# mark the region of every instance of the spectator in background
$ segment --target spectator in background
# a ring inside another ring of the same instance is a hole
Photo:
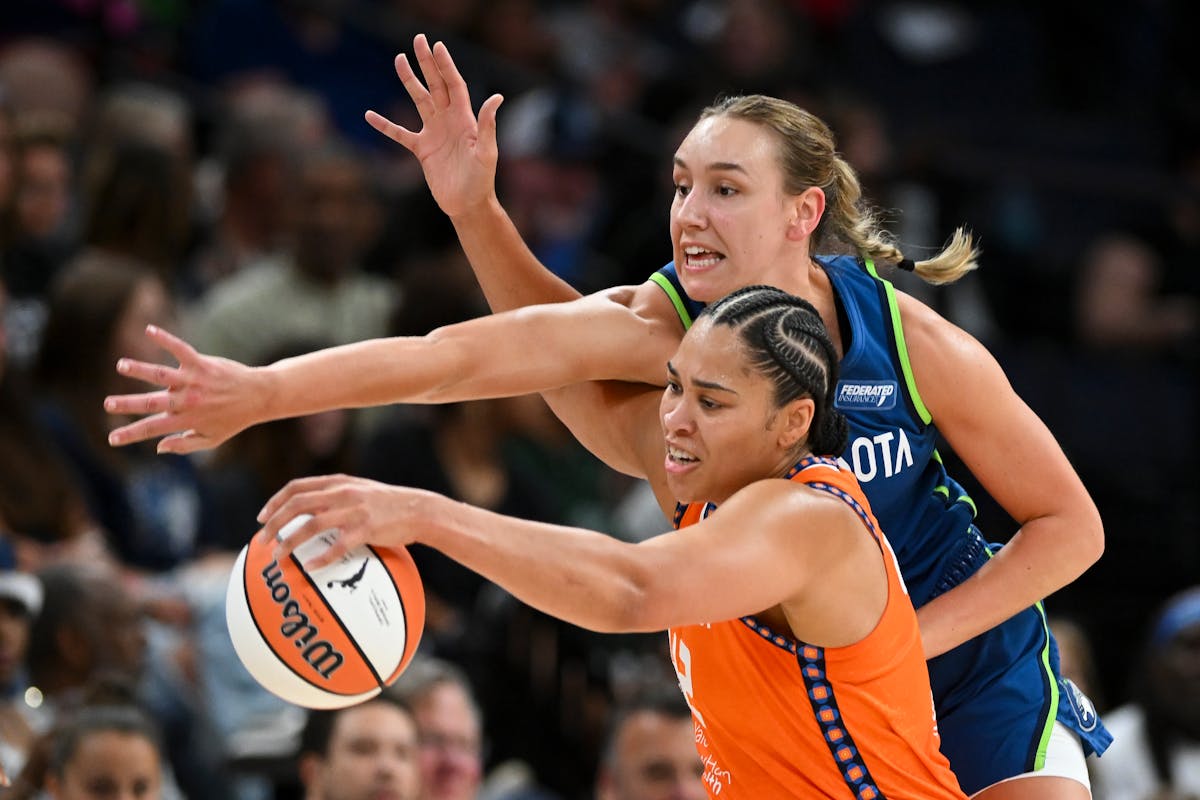
[[[41,570],[38,575],[44,590],[44,602],[31,627],[27,659],[30,685],[36,688],[40,701],[33,710],[31,720],[36,732],[43,733],[54,727],[60,708],[73,706],[95,680],[109,676],[135,683],[140,679],[144,667],[146,644],[141,612],[134,599],[110,572],[99,568],[70,564],[60,564]]]
[[[44,297],[57,272],[75,246],[71,227],[72,195],[74,188],[74,165],[71,151],[74,133],[66,119],[42,113],[16,119],[12,133],[13,161],[12,203],[7,217],[3,222],[3,240],[7,243],[4,255],[4,274],[15,295]]]
[[[1131,354],[1166,355],[1177,353],[1195,345],[1200,327],[1200,294],[1186,292],[1167,279],[1171,270],[1168,262],[1181,256],[1173,252],[1160,254],[1146,241],[1133,236],[1109,235],[1095,242],[1086,253],[1078,286],[1077,305],[1077,336],[1086,347],[1103,351]]]
[[[164,733],[172,772],[186,797],[230,797],[225,771],[214,753],[217,743],[204,723],[187,704],[187,693],[177,677],[178,668],[152,649],[143,607],[112,571],[92,565],[60,564],[42,570],[38,575],[44,590],[44,604],[32,627],[28,652],[29,682],[40,702],[30,709],[30,722],[36,733],[47,734],[69,719],[74,709],[98,702],[99,693],[119,692],[142,703]],[[35,765],[31,759],[37,787],[46,764]]]
[[[133,800],[161,800],[163,796],[163,752],[161,738],[152,721],[135,706],[90,706],[82,709],[56,734],[45,784],[49,800],[98,800],[115,797]]]
[[[395,689],[411,708],[416,722],[419,742],[419,762],[423,800],[475,800],[479,793],[483,772],[482,714],[465,674],[448,662],[423,657],[413,661],[395,684]]]
[[[20,771],[33,744],[35,735],[24,714],[27,679],[25,668],[32,618],[38,614],[42,603],[42,586],[35,576],[16,570],[8,542],[0,541],[0,774],[5,774],[11,778]]]
[[[88,510],[110,536],[113,550],[126,566],[149,571],[165,571],[192,559],[206,544],[209,509],[203,500],[197,472],[187,458],[157,457],[150,447],[122,453],[107,446],[108,420],[103,408],[103,396],[114,389],[125,390],[138,384],[114,376],[112,368],[119,354],[146,349],[143,331],[148,324],[170,324],[171,301],[160,277],[137,262],[117,256],[89,252],[72,262],[56,284],[51,299],[45,334],[34,375],[41,422],[67,462],[87,501]]]
[[[185,99],[174,91],[148,83],[122,83],[110,89],[100,98],[81,167],[84,212],[83,243],[106,252],[139,260],[159,272],[166,284],[173,289],[191,235],[192,181],[194,150],[191,108]]]
[[[665,684],[644,690],[629,702],[615,710],[596,783],[596,800],[702,800],[707,796],[703,780],[704,766],[695,747],[695,727],[690,710],[677,685]]]
[[[0,529],[5,532],[5,551],[15,553],[16,562],[24,569],[36,570],[43,562],[65,556],[94,560],[107,558],[107,547],[101,530],[88,511],[82,496],[61,456],[49,441],[37,421],[33,403],[22,375],[15,373],[8,358],[3,321],[8,304],[3,280],[0,280],[0,476]]]
[[[1149,628],[1143,658],[1130,676],[1134,686],[1134,701],[1106,714],[1105,721],[1115,739],[1109,751],[1093,765],[1096,777],[1095,798],[1101,800],[1185,800],[1200,796],[1200,586],[1172,596],[1162,607]]]
[[[421,797],[421,770],[418,764],[418,732],[412,711],[398,697],[394,691],[389,689],[366,702],[344,709],[310,711],[301,739],[299,773],[304,789],[304,800],[366,800],[385,796],[391,800],[417,800]]]
[[[158,146],[134,142],[122,142],[105,148],[93,156],[83,198],[86,213],[83,232],[83,244],[104,253],[137,260],[154,269],[168,285],[172,285],[186,246],[190,229],[187,199],[190,195],[190,179],[184,165],[168,151]]]
[[[297,193],[297,225],[291,251],[283,260],[258,262],[219,284],[201,301],[191,328],[198,345],[205,351],[250,363],[258,363],[286,342],[301,339],[321,339],[341,344],[385,335],[391,314],[396,304],[396,289],[387,281],[362,273],[360,258],[378,233],[378,210],[361,160],[349,150],[331,144],[303,156]]]
[[[53,725],[38,738],[25,765],[4,800],[54,800],[58,798],[86,800],[126,796],[121,783],[160,788],[153,795],[132,793],[134,800],[157,800],[160,796],[166,800],[180,800],[182,796],[163,755],[159,729],[138,701],[133,685],[126,676],[110,673],[96,676],[73,692],[70,699],[57,707]],[[138,748],[125,749],[123,741],[94,741],[91,734],[104,731],[135,735],[146,734],[156,753],[151,763],[139,757]],[[91,724],[98,719],[105,720],[98,725]]]
[[[238,120],[230,126],[219,162],[206,165],[212,171],[206,210],[210,216],[207,230],[183,277],[181,291],[193,299],[202,295],[218,282],[259,261],[279,258],[285,250],[295,181],[294,153],[273,131]]]
[[[5,282],[12,297],[11,306],[4,320],[10,331],[9,356],[18,366],[28,365],[36,352],[45,321],[47,297],[51,284],[78,246],[73,216],[75,171],[71,150],[73,132],[62,117],[51,116],[43,113],[15,119],[12,134],[11,201],[4,206],[0,222],[0,278]]]

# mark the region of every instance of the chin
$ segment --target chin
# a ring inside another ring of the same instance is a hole
[[[689,298],[707,305],[714,303],[739,287],[731,284],[721,276],[710,273],[699,275],[688,275],[677,270],[682,285]]]
[[[708,495],[694,481],[690,481],[685,477],[667,477],[667,484],[673,498],[679,503],[686,504],[705,500]]]

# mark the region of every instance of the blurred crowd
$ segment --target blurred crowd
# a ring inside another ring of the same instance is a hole
[[[1200,796],[1200,598],[1184,591],[1200,583],[1200,96],[1192,38],[1200,8],[1183,0],[1039,3],[836,0],[4,0],[0,23],[0,764],[18,784],[0,797],[65,797],[88,757],[122,765],[156,797],[355,800],[353,775],[378,770],[400,798],[700,798],[693,750],[678,748],[681,713],[660,691],[674,679],[662,637],[594,635],[542,615],[435,552],[413,548],[428,594],[428,620],[419,660],[389,699],[351,713],[307,715],[261,690],[237,662],[224,627],[224,583],[264,501],[290,478],[339,471],[430,489],[512,515],[589,527],[634,541],[667,528],[641,484],[610,472],[579,447],[538,397],[316,415],[263,425],[200,457],[156,456],[153,445],[109,448],[103,396],[138,389],[113,371],[118,354],[162,361],[141,334],[149,322],[182,334],[203,351],[254,364],[372,336],[416,334],[488,312],[451,228],[429,196],[416,160],[362,121],[368,107],[412,128],[420,124],[391,64],[418,31],[448,44],[477,101],[500,91],[498,194],[539,260],[582,291],[641,281],[669,259],[670,153],[699,111],[723,93],[780,95],[822,115],[905,248],[937,248],[956,224],[967,224],[981,240],[983,269],[949,288],[900,283],[992,348],[1019,392],[1052,428],[1097,501],[1105,523],[1106,555],[1095,568],[1047,601],[1068,669],[1109,717],[1118,741],[1097,781],[1097,800]],[[1016,526],[976,485],[981,530],[1001,542]],[[365,757],[354,725],[376,737],[377,766],[338,759]]]

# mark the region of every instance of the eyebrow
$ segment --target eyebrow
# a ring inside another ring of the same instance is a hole
[[[722,172],[735,171],[744,174],[748,174],[746,168],[735,162],[713,162],[707,166],[707,171],[714,172]],[[677,166],[688,170],[687,164],[677,155],[673,157],[673,163]]]
[[[693,379],[689,382],[695,386],[701,388],[716,391],[725,392],[736,395],[740,394],[735,390],[715,382],[697,379]],[[678,372],[671,362],[667,361],[667,369],[670,375],[678,379],[680,377]]]

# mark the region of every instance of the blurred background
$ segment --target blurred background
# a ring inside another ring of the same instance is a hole
[[[200,458],[157,457],[151,448],[108,449],[101,397],[124,387],[111,368],[118,354],[150,358],[140,332],[151,321],[181,332],[203,350],[256,364],[335,343],[390,334],[415,334],[487,312],[450,226],[430,198],[415,159],[362,121],[368,107],[414,129],[420,125],[391,63],[419,31],[447,43],[477,102],[501,91],[499,196],[539,259],[582,291],[641,281],[669,259],[670,155],[701,109],[725,93],[766,93],[788,98],[824,117],[908,253],[936,250],[958,224],[973,229],[983,250],[982,269],[950,288],[898,282],[993,349],[1017,390],[1052,428],[1101,508],[1108,542],[1103,560],[1046,605],[1072,644],[1067,659],[1103,711],[1137,700],[1144,673],[1138,657],[1156,609],[1200,578],[1200,67],[1193,44],[1200,6],[1181,0],[958,2],[809,0],[3,0],[0,12],[0,575],[38,575],[48,591],[36,607],[3,593],[26,633],[0,636],[0,683],[17,728],[0,727],[0,761],[14,775],[57,708],[108,671],[124,677],[164,729],[186,732],[189,743],[167,752],[174,783],[186,797],[297,797],[293,758],[302,715],[258,691],[232,655],[223,626],[224,581],[264,499],[289,478],[340,470],[431,489],[512,514],[597,528],[633,541],[665,527],[640,485],[609,472],[578,447],[538,398],[334,413],[265,425]],[[423,653],[461,668],[477,698],[481,730],[468,754],[492,786],[523,786],[529,797],[589,797],[611,709],[647,683],[673,678],[660,636],[597,636],[546,618],[434,553],[416,552],[431,602]],[[81,620],[92,607],[54,604],[49,586],[95,587],[128,603],[132,657],[111,664],[112,616]],[[985,536],[1004,542],[1016,526],[943,450],[976,499]],[[87,641],[65,655],[60,625]]]

